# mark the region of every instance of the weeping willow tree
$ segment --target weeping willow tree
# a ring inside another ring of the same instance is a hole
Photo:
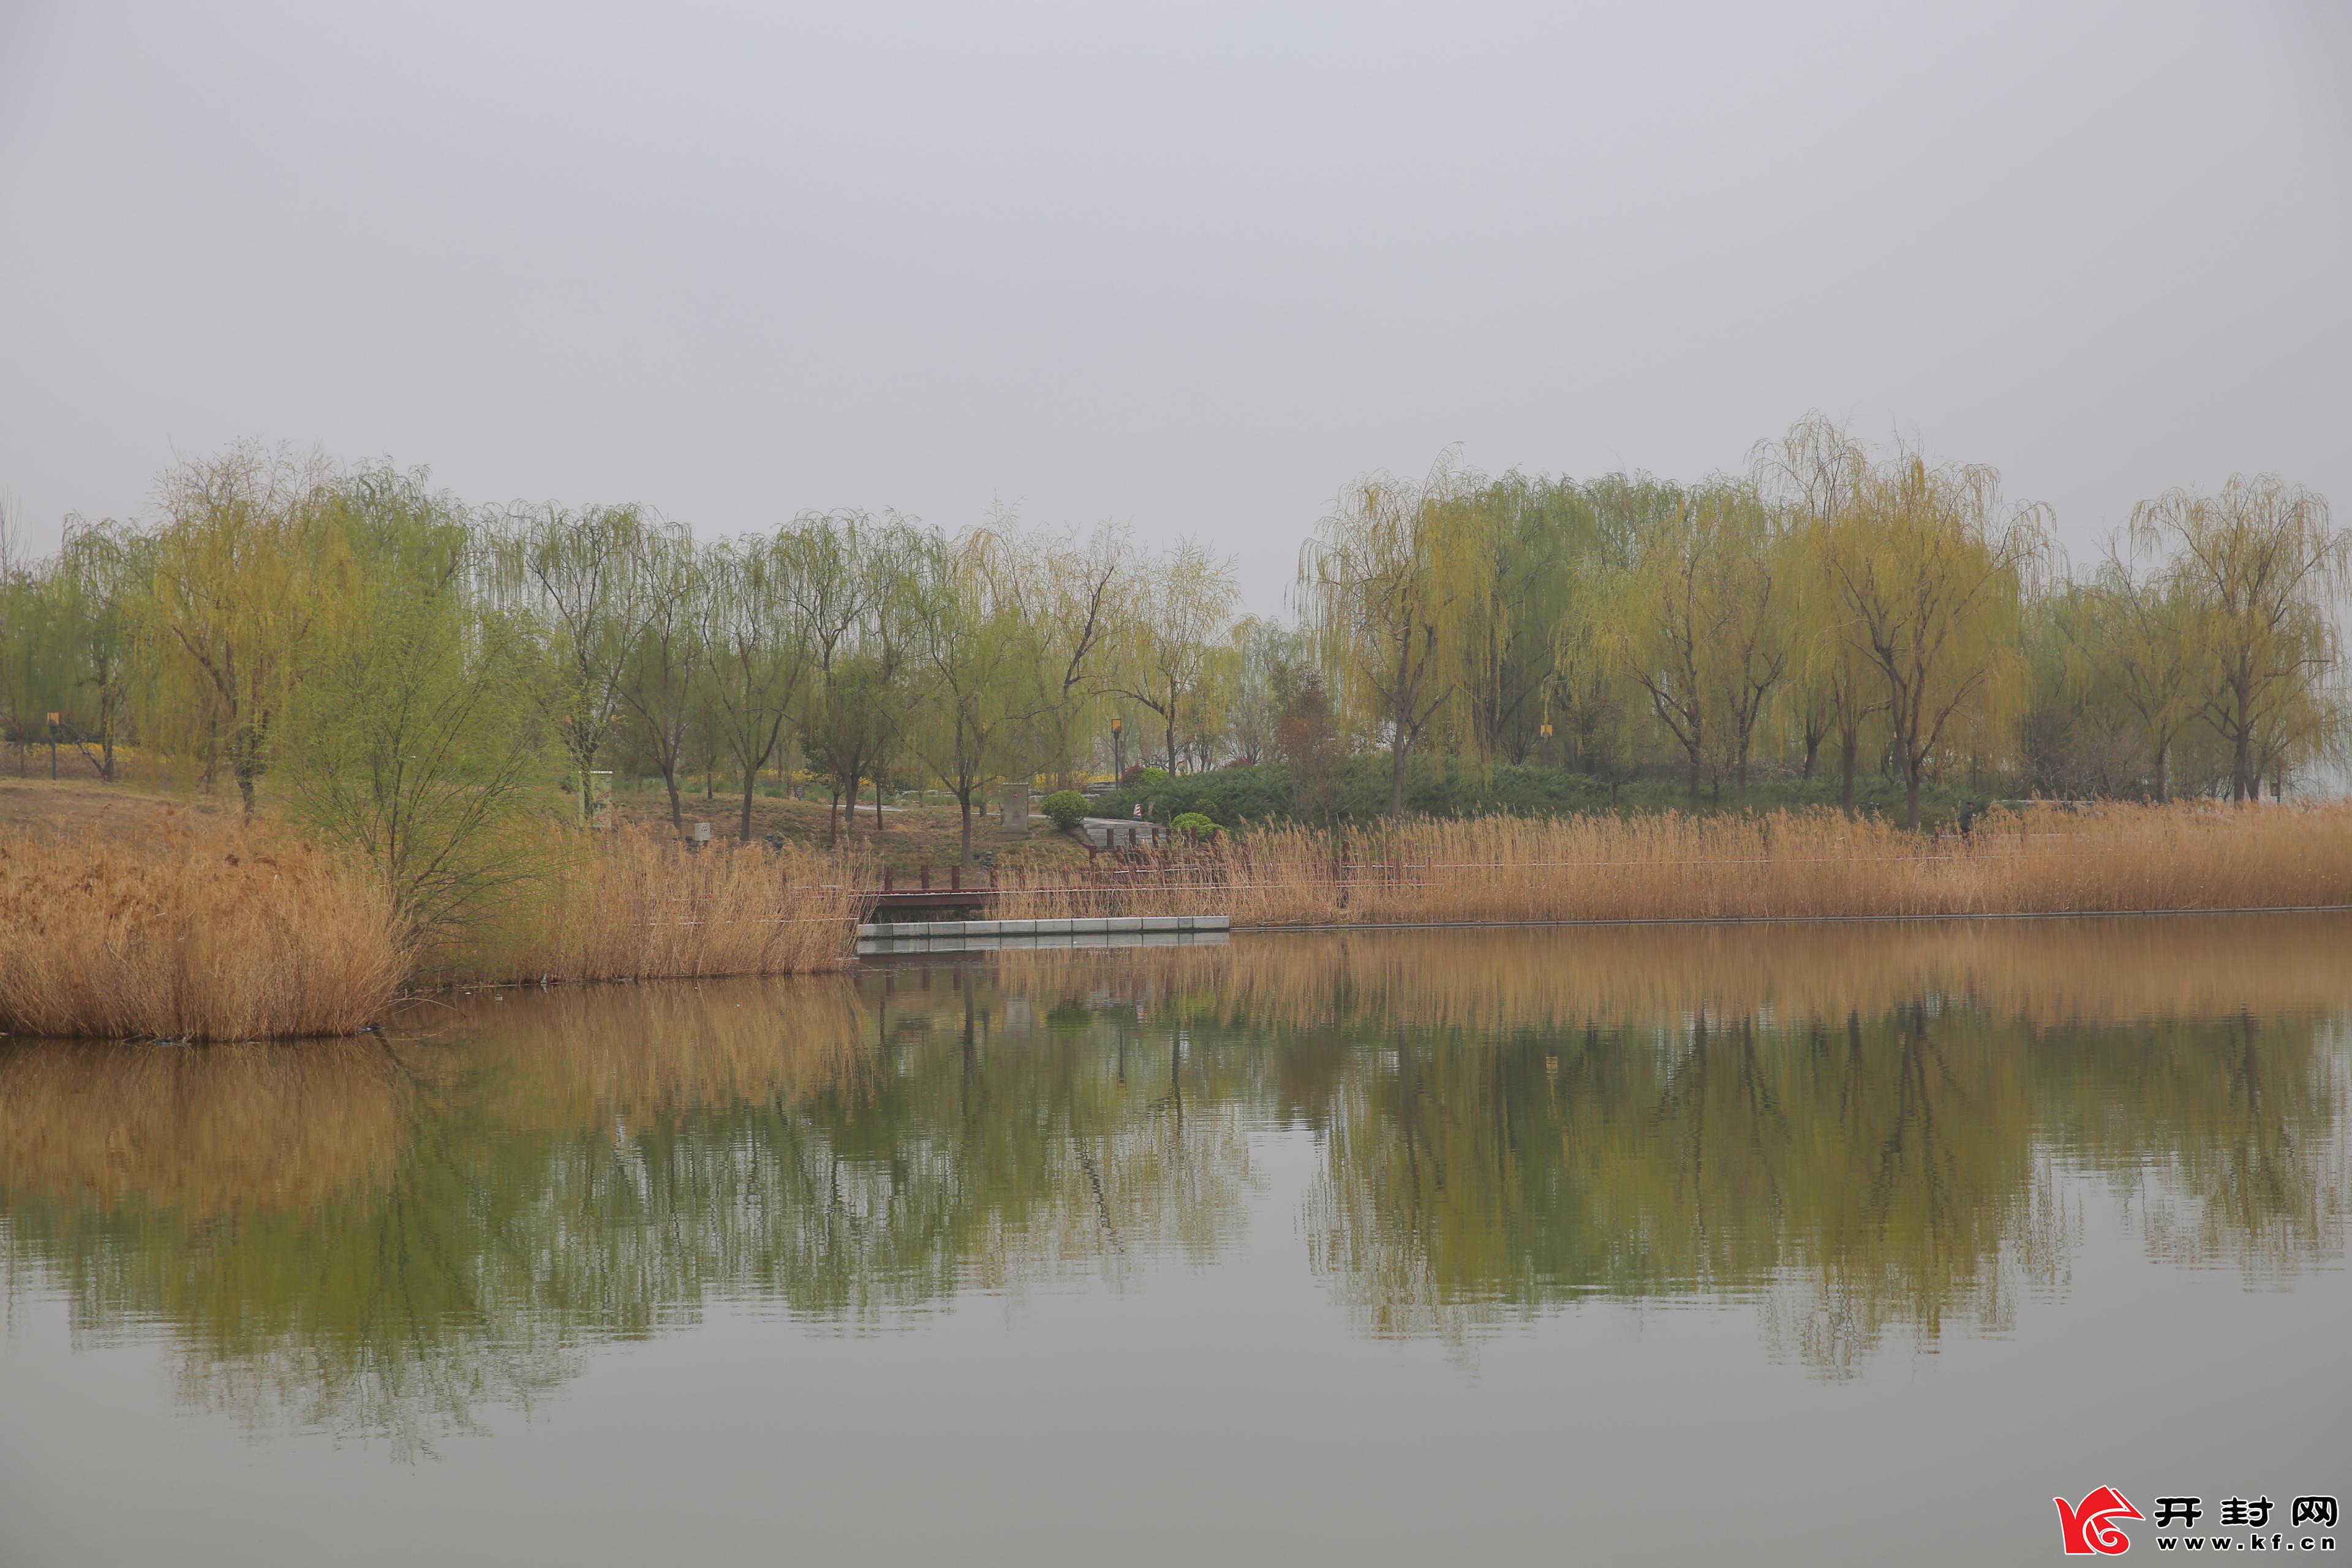
[[[1850,816],[1856,809],[1858,771],[1874,720],[1885,710],[1885,691],[1871,661],[1852,637],[1822,630],[1841,624],[1836,584],[1810,546],[1818,543],[1821,535],[1806,533],[1795,541],[1801,567],[1793,599],[1798,624],[1808,632],[1797,639],[1791,690],[1805,752],[1804,776],[1812,776],[1819,746],[1834,741],[1838,759],[1841,808]]]
[[[1617,473],[1576,487],[1562,479],[1559,488],[1572,489],[1590,511],[1582,551],[1549,618],[1547,651],[1550,659],[1540,713],[1544,737],[1561,727],[1573,766],[1607,780],[1614,804],[1617,788],[1633,773],[1645,731],[1637,716],[1650,705],[1646,691],[1625,676],[1612,625],[1615,597],[1636,564],[1640,542],[1678,515],[1685,499],[1680,486],[1647,476]]]
[[[691,741],[697,698],[703,695],[709,651],[699,634],[699,608],[707,586],[703,563],[691,534],[682,529],[660,531],[650,539],[645,567],[648,603],[640,632],[625,662],[618,691],[632,721],[630,738],[662,776],[674,832],[685,837],[681,781]]]
[[[1744,484],[1716,483],[1680,493],[1675,504],[1653,513],[1635,531],[1630,565],[1615,574],[1596,625],[1600,651],[1644,695],[1654,717],[1684,752],[1690,805],[1698,807],[1704,780],[1736,776],[1744,794],[1756,730],[1791,659],[1785,605],[1783,536],[1771,509]]]
[[[1031,767],[1052,777],[1057,787],[1075,787],[1094,735],[1109,716],[1109,701],[1125,647],[1121,638],[1129,603],[1144,587],[1150,567],[1136,559],[1121,531],[1105,526],[1087,539],[1045,537],[1020,543],[1017,581],[1038,646],[1033,668],[1037,712],[1029,724]],[[1204,640],[1214,640],[1214,626],[1203,633]]]
[[[2182,730],[2194,719],[2201,695],[2202,661],[2196,637],[2195,598],[2177,573],[2138,573],[2119,550],[2105,560],[2083,597],[2085,635],[2074,651],[2086,677],[2133,717],[2151,771],[2153,794],[2159,802],[2170,799],[2173,753]]]
[[[971,869],[974,809],[982,791],[1030,755],[1026,729],[1038,713],[1037,645],[1020,595],[1015,566],[992,532],[975,531],[954,541],[930,534],[910,565],[910,635],[923,694],[914,715],[912,743],[928,771],[957,798],[961,815],[960,865]]]
[[[166,751],[200,759],[209,778],[217,763],[226,763],[248,817],[254,811],[257,782],[266,770],[272,737],[299,679],[306,649],[329,618],[351,605],[357,568],[340,527],[333,474],[320,462],[299,464],[283,456],[248,447],[173,471],[163,487],[166,519],[152,542],[149,587],[135,609],[148,679],[142,734]]]
[[[720,751],[740,783],[739,837],[746,845],[752,839],[752,808],[759,775],[778,756],[814,660],[814,644],[809,637],[807,574],[812,570],[834,574],[836,563],[809,547],[807,538],[786,531],[771,537],[753,536],[717,546],[707,557],[708,589],[701,598],[702,635],[709,655],[711,709]]]
[[[68,710],[73,716],[69,738],[100,779],[110,782],[117,777],[117,745],[125,729],[135,668],[131,605],[139,584],[147,574],[149,540],[133,527],[110,519],[96,522],[68,519],[58,558],[47,575],[58,611],[58,648],[68,678]]]
[[[803,759],[834,780],[833,801],[828,806],[828,841],[835,842],[836,809],[845,803],[847,826],[854,832],[859,781],[871,771],[877,777],[877,829],[880,826],[879,755],[892,731],[890,689],[901,658],[889,610],[891,522],[877,527],[863,511],[848,510],[799,517],[782,534],[782,548],[791,564],[779,582],[808,648],[806,677],[793,702],[793,722]]]
[[[547,675],[528,626],[483,591],[496,545],[487,531],[454,499],[427,490],[425,475],[380,467],[359,469],[338,484],[336,523],[361,567],[337,613],[324,621],[305,651],[305,672],[281,726],[280,765],[292,803],[310,826],[375,870],[411,933],[429,940],[459,924],[537,868],[519,835],[546,742],[537,717]]]
[[[1452,468],[1449,451],[1418,484],[1380,472],[1350,484],[1302,552],[1297,597],[1341,709],[1354,722],[1387,736],[1391,752],[1390,816],[1403,817],[1406,759],[1416,746],[1451,730],[1456,697],[1465,689],[1479,641],[1475,631],[1496,610],[1491,532],[1476,503],[1475,481]]]
[[[1591,498],[1574,481],[1513,472],[1475,489],[1473,502],[1481,536],[1478,556],[1492,571],[1493,591],[1477,598],[1465,634],[1463,739],[1480,760],[1523,762],[1546,732],[1547,702],[1558,663],[1552,640],[1555,628],[1575,612],[1608,560],[1601,545],[1600,516]]]
[[[635,650],[657,602],[650,566],[662,527],[633,505],[592,507],[577,511],[550,505],[514,510],[498,535],[500,584],[540,627],[552,679],[543,683],[544,702],[577,787],[583,823],[593,815],[593,769],[625,718],[625,686]]]
[[[1831,422],[1815,415],[1796,424],[1781,440],[1759,443],[1751,452],[1749,479],[1759,494],[1781,512],[1792,568],[1787,607],[1801,631],[1792,647],[1788,693],[1802,753],[1802,776],[1812,778],[1822,744],[1834,740],[1839,755],[1842,808],[1851,816],[1855,810],[1857,776],[1866,728],[1886,703],[1874,664],[1845,630],[1848,613],[1826,550],[1832,521],[1843,512],[1867,477],[1869,465],[1864,449]]]
[[[101,781],[117,777],[117,746],[123,734],[135,668],[131,601],[148,577],[145,534],[114,520],[91,522],[69,516],[58,553],[47,561],[18,564],[9,555],[5,516],[0,516],[0,736],[23,743],[53,733],[47,715],[58,713],[55,737],[71,744]]]
[[[1238,592],[1231,559],[1220,559],[1196,542],[1181,541],[1164,560],[1139,565],[1128,588],[1125,610],[1118,618],[1119,653],[1112,665],[1111,689],[1154,713],[1163,732],[1165,765],[1171,773],[1177,770],[1184,735],[1203,735],[1217,727],[1218,646],[1231,624]]]
[[[2044,511],[2036,506],[2010,510],[2000,500],[1998,471],[1977,464],[1931,468],[1907,453],[1888,464],[1860,467],[1834,511],[1811,539],[1837,615],[1836,632],[1876,674],[1893,758],[1906,785],[1906,826],[1916,828],[1923,774],[1948,741],[1964,732],[1996,733],[2021,694],[2026,671],[2021,647],[2021,606],[2044,551]]]
[[[2340,725],[2336,705],[2322,682],[2337,659],[2336,614],[2352,585],[2352,534],[2333,527],[2324,498],[2266,476],[2233,479],[2210,498],[2177,489],[2136,509],[2130,529],[2134,542],[2171,552],[2162,581],[2174,597],[2202,671],[2197,710],[2231,751],[2231,797],[2241,802],[2258,795],[2262,775],[2319,754]]]

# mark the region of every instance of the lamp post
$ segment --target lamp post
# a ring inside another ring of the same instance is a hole
[[[1552,749],[1550,742],[1554,732],[1552,723],[1547,719],[1540,723],[1538,733],[1544,743],[1543,747],[1546,765],[1551,765],[1553,759]]]
[[[1123,755],[1122,751],[1123,731],[1123,720],[1116,714],[1112,718],[1110,727],[1114,743],[1114,784],[1118,784],[1123,776]]]

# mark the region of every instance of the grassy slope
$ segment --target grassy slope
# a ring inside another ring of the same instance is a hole
[[[29,827],[118,840],[152,829],[157,823],[184,814],[200,818],[226,820],[234,812],[232,797],[179,797],[133,784],[106,784],[92,779],[63,779],[52,784],[44,773],[31,779],[0,775],[0,831]]]
[[[911,871],[923,865],[942,868],[957,863],[960,851],[961,814],[952,806],[929,805],[885,810],[878,832],[870,798],[860,805],[853,833],[855,847],[898,871]],[[993,851],[998,867],[1038,869],[1087,863],[1085,848],[1038,816],[1026,840],[1001,840],[995,817],[973,822],[974,856]],[[753,801],[752,831],[755,839],[773,835],[800,847],[824,847],[829,842],[827,805],[823,799],[797,800],[762,795]],[[697,820],[709,821],[715,839],[733,839],[740,825],[740,800],[721,795],[707,801],[691,792],[683,802],[688,832]],[[651,828],[667,828],[669,820],[667,795],[657,788],[645,791],[624,790],[615,795],[614,806],[628,821]]]
[[[226,821],[236,815],[233,795],[169,795],[147,787],[71,779],[49,783],[44,768],[38,777],[0,776],[0,830],[32,828],[113,839],[131,837],[173,817]],[[869,804],[861,809],[855,832],[856,847],[898,871],[911,871],[925,864],[943,869],[959,858],[960,817],[955,808],[932,805],[887,812],[877,834]],[[998,867],[1039,869],[1086,864],[1083,847],[1037,817],[1028,840],[999,840],[994,817],[974,824],[974,854],[994,850]],[[794,845],[814,848],[827,844],[827,812],[824,802],[759,797],[753,805],[754,838],[775,835]],[[652,829],[667,828],[667,798],[659,791],[623,790],[615,798],[615,808],[626,821]],[[740,802],[723,797],[706,802],[697,793],[686,799],[687,823],[708,819],[716,839],[732,841],[739,821]],[[551,814],[569,815],[574,797],[551,788],[545,804]]]

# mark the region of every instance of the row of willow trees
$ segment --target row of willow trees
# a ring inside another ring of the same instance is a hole
[[[56,556],[13,569],[0,584],[0,717],[19,743],[61,739],[100,777],[116,777],[118,747],[132,742],[238,792],[249,814],[265,785],[279,786],[315,819],[395,858],[399,839],[456,843],[559,777],[588,816],[604,772],[662,779],[677,826],[690,782],[725,779],[749,840],[755,794],[782,768],[830,782],[845,817],[865,782],[919,774],[961,803],[966,852],[982,792],[1002,779],[1071,773],[1107,703],[1165,715],[1171,729],[1233,616],[1232,572],[1192,545],[1145,560],[1110,531],[1081,542],[988,528],[952,536],[893,515],[807,514],[768,531],[709,543],[635,506],[469,508],[413,474],[378,466],[346,471],[244,449],[168,475],[155,523],[70,522]]]
[[[2323,498],[2270,479],[2234,479],[2213,496],[2175,491],[2136,507],[2130,526],[2090,572],[2070,572],[2055,548],[2046,509],[2005,503],[1996,471],[1975,464],[1933,467],[1907,453],[1882,462],[1826,421],[1810,420],[1755,451],[1748,472],[1687,486],[1621,474],[1585,483],[1464,475],[1443,462],[1418,484],[1379,475],[1354,485],[1304,552],[1299,594],[1307,653],[1344,726],[1391,749],[1392,808],[1402,805],[1406,757],[1423,747],[1506,761],[1554,760],[1614,778],[1668,769],[1686,779],[1691,802],[1765,765],[1809,779],[1834,765],[1850,811],[1859,768],[1880,768],[1903,784],[1915,826],[1922,783],[1958,771],[2043,794],[2171,795],[2183,788],[2240,799],[2331,757],[2344,732],[2336,615],[2352,577],[2352,536],[2333,527]]]
[[[761,778],[802,771],[852,812],[866,781],[936,783],[961,803],[967,855],[975,805],[998,780],[1067,781],[1133,757],[1177,770],[1237,761],[1282,763],[1302,777],[1385,750],[1398,814],[1410,758],[1423,753],[1685,780],[1692,803],[1757,773],[1837,776],[1849,810],[1861,769],[1901,781],[1916,824],[1922,783],[1959,773],[2045,794],[2250,796],[2329,760],[2345,732],[2336,616],[2352,576],[2352,543],[2317,496],[2266,478],[2146,501],[2093,571],[2066,570],[2042,509],[2005,503],[1992,469],[1873,455],[1819,419],[1757,449],[1747,473],[1688,485],[1623,474],[1589,481],[1472,475],[1444,460],[1419,482],[1374,474],[1349,486],[1302,552],[1292,623],[1237,617],[1234,570],[1193,542],[1151,552],[1111,529],[1080,540],[990,526],[953,535],[892,514],[803,514],[772,531],[708,542],[636,506],[472,508],[393,468],[339,469],[247,448],[169,474],[152,522],[70,522],[56,555],[0,563],[0,726],[18,743],[61,740],[105,778],[131,742],[255,798],[266,779],[359,841],[448,841],[561,776],[588,811],[600,770],[663,780],[676,822],[689,782],[725,779],[747,839]]]

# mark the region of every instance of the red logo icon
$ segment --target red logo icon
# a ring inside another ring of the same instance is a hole
[[[2145,1517],[2121,1494],[2111,1486],[2103,1486],[2086,1495],[2078,1505],[2070,1505],[2063,1497],[2053,1499],[2060,1516],[2065,1552],[2070,1555],[2120,1554],[2129,1550],[2130,1541],[2118,1527],[2108,1521],[2114,1519],[2141,1520]]]

